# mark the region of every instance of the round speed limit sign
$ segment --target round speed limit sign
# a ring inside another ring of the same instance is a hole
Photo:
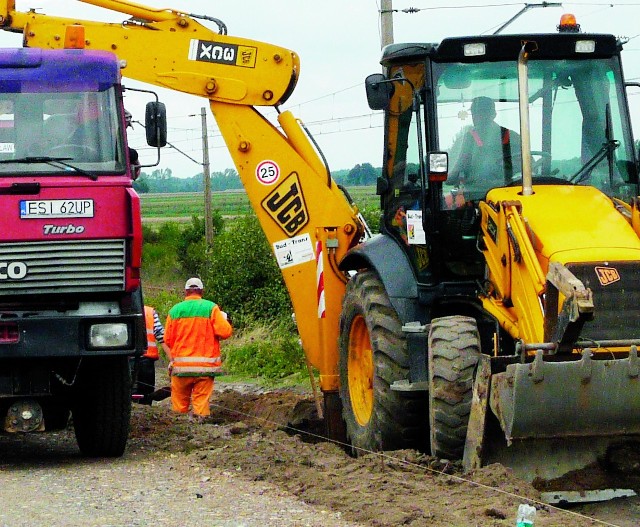
[[[266,185],[270,185],[276,182],[280,175],[280,169],[277,163],[273,161],[269,160],[264,160],[257,165],[256,170],[256,176],[259,182]]]

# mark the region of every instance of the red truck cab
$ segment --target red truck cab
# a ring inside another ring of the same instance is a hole
[[[132,186],[132,170],[129,160],[119,61],[111,52],[79,50],[47,50],[25,48],[0,50],[0,286],[0,418],[6,432],[28,432],[65,427],[71,413],[80,450],[86,455],[113,456],[122,455],[128,437],[131,402],[130,358],[139,356],[146,346],[140,274],[142,245],[140,201]]]

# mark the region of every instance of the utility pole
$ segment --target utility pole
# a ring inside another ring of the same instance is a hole
[[[203,168],[204,188],[205,210],[205,236],[207,247],[211,247],[213,242],[213,231],[212,212],[211,207],[212,203],[209,158],[208,138],[207,129],[206,110],[203,106],[201,109],[202,131],[203,153]]]
[[[381,48],[394,42],[393,27],[393,15],[392,0],[381,0],[380,18],[381,30]]]

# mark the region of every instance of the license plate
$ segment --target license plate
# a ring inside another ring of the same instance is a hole
[[[20,219],[45,218],[67,218],[94,217],[94,203],[92,199],[81,199],[77,200],[42,200],[38,201],[24,200],[20,200]]]

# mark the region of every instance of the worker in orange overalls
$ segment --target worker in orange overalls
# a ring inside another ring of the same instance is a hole
[[[168,314],[165,329],[165,342],[171,349],[170,373],[171,377],[171,398],[173,410],[180,413],[188,413],[191,405],[194,415],[202,422],[210,413],[209,403],[214,387],[214,376],[221,371],[220,339],[231,337],[232,327],[227,316],[215,303],[202,298],[204,286],[200,278],[190,278],[185,284],[185,300],[172,307]]]

